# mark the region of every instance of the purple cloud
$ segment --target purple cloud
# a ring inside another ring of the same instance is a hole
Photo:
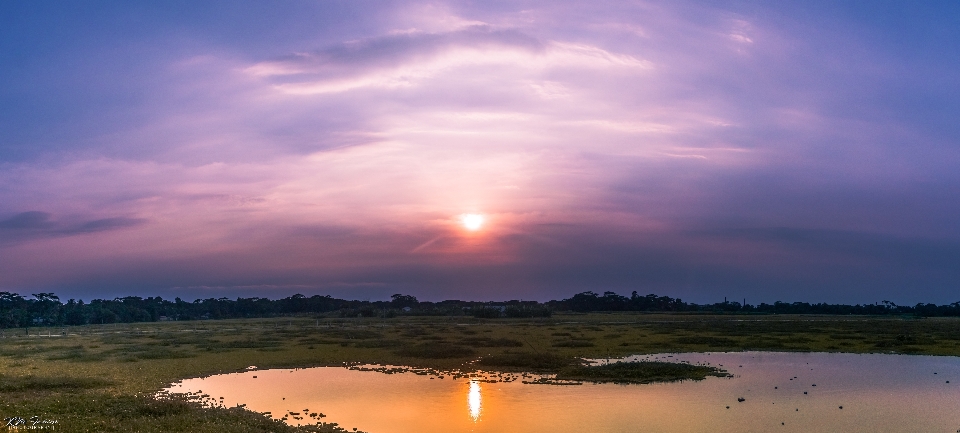
[[[312,30],[302,11],[263,31],[263,41],[236,36],[258,17],[241,14],[211,27],[206,21],[158,22],[159,29],[119,39],[150,53],[124,61],[97,39],[77,47],[78,72],[109,68],[113,82],[87,86],[75,75],[64,95],[115,92],[109,101],[63,98],[64,124],[36,112],[27,121],[57,133],[22,145],[48,149],[31,157],[0,159],[0,288],[55,289],[79,295],[95,290],[152,294],[183,290],[270,295],[293,291],[384,296],[401,291],[437,298],[562,297],[581,290],[648,290],[695,301],[745,295],[758,301],[790,299],[866,302],[877,300],[954,302],[947,288],[956,287],[958,173],[957,86],[947,59],[929,51],[930,40],[905,38],[916,50],[911,57],[883,42],[883,31],[837,9],[816,20],[795,4],[745,10],[696,2],[475,4],[403,3],[377,8],[356,4],[334,14],[316,5],[326,27]],[[61,64],[62,56],[37,51],[20,64],[26,72]],[[460,224],[461,214],[484,213],[484,229],[468,233]],[[35,137],[39,132],[7,123],[13,137]],[[22,90],[39,98],[47,77]],[[950,30],[950,24],[927,17],[906,17]],[[940,44],[956,46],[960,37],[948,32]],[[23,106],[10,96],[0,108]]]

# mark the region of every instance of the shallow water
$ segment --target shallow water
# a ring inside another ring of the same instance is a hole
[[[250,409],[279,417],[290,412],[314,411],[327,415],[323,420],[373,433],[548,432],[952,432],[960,431],[960,358],[920,356],[864,354],[739,352],[729,353],[653,355],[627,359],[657,359],[721,365],[735,377],[648,385],[584,384],[576,386],[525,384],[519,380],[510,382],[485,382],[466,378],[438,377],[410,373],[388,374],[335,367],[251,371],[182,381],[169,390],[176,392],[203,392],[227,406],[245,404]]]

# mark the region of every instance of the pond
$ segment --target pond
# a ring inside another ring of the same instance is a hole
[[[923,356],[866,354],[739,352],[727,353],[669,354],[634,356],[626,360],[667,360],[723,366],[733,377],[680,382],[639,385],[596,384],[568,385],[528,384],[532,377],[486,375],[473,378],[429,374],[423,371],[390,374],[337,367],[298,369],[257,370],[185,380],[170,387],[171,392],[201,392],[229,407],[241,404],[257,412],[270,412],[275,417],[288,416],[287,423],[310,422],[309,413],[324,414],[322,420],[372,433],[541,432],[906,432],[960,432],[960,358]]]

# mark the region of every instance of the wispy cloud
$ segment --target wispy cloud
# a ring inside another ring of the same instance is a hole
[[[65,220],[55,220],[52,214],[40,211],[28,211],[16,214],[4,220],[0,220],[0,246],[25,242],[33,240],[73,236],[129,228],[144,224],[148,220],[141,218],[116,217],[87,220],[77,220],[73,218]]]
[[[79,292],[92,287],[205,288],[218,292],[262,290],[402,290],[468,298],[496,290],[519,290],[546,298],[581,289],[646,287],[694,299],[741,288],[758,300],[769,287],[823,287],[822,295],[861,301],[874,290],[895,295],[910,277],[925,281],[931,297],[960,280],[948,266],[960,233],[955,191],[960,186],[955,71],[942,57],[904,57],[862,33],[872,24],[810,20],[773,4],[746,10],[698,3],[640,2],[536,2],[497,4],[456,2],[402,3],[379,7],[350,3],[334,13],[321,1],[315,14],[291,15],[251,39],[250,23],[266,26],[260,16],[222,23],[223,36],[201,22],[156,22],[164,31],[131,35],[137,56],[122,56],[95,37],[78,46],[70,68],[58,57],[40,57],[0,71],[11,89],[0,108],[21,117],[0,116],[0,129],[13,132],[0,145],[0,287],[73,288]],[[456,215],[486,213],[489,223],[481,233],[465,234]],[[906,254],[876,255],[871,248],[916,252],[932,264],[924,268]],[[118,73],[104,82],[105,63]],[[917,53],[934,45],[915,43]]]
[[[513,29],[498,30],[485,26],[476,26],[445,33],[403,32],[346,43],[313,53],[303,53],[277,60],[261,62],[246,69],[252,75],[271,79],[277,89],[286,93],[303,95],[340,92],[371,87],[390,89],[426,84],[440,75],[458,75],[475,73],[476,68],[507,67],[514,71],[506,75],[501,71],[498,75],[521,79],[528,74],[543,74],[557,68],[651,68],[649,63],[629,55],[613,53],[592,45],[540,40]],[[516,70],[526,70],[525,74],[517,74]]]

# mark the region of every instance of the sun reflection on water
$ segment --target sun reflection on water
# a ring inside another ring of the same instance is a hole
[[[468,406],[471,418],[475,422],[479,421],[481,410],[481,388],[479,382],[470,380],[468,398]]]

